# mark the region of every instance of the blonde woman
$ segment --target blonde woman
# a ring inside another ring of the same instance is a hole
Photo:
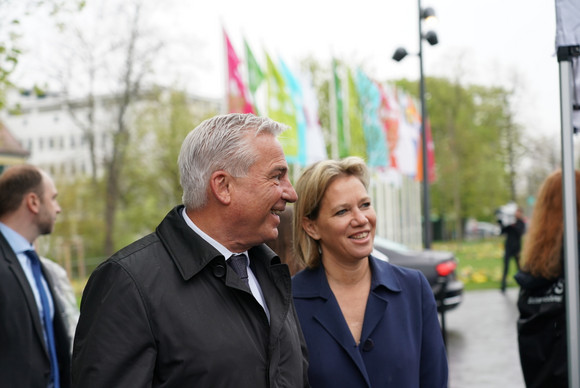
[[[328,160],[312,165],[303,172],[296,185],[298,199],[294,207],[294,253],[306,268],[293,277],[293,290],[294,300],[309,352],[309,380],[312,387],[354,387],[441,388],[447,387],[448,368],[446,354],[437,315],[435,300],[428,282],[419,271],[398,267],[372,257],[376,217],[367,189],[369,184],[369,173],[363,160],[357,157],[350,157],[340,161]]]

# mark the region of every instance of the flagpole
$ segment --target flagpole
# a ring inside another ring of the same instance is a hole
[[[422,156],[423,208],[424,246],[425,249],[430,249],[431,245],[431,230],[430,207],[430,194],[429,189],[427,151],[426,122],[427,112],[426,114],[425,91],[425,84],[423,68],[423,38],[422,25],[423,19],[422,15],[421,0],[418,0],[418,7],[419,15],[418,19],[419,37],[419,52],[418,54],[420,66],[420,88],[421,110],[421,136]]]
[[[223,46],[224,70],[224,91],[222,99],[221,110],[220,108],[222,114],[227,114],[229,111],[229,64],[227,43],[226,38],[227,40],[227,34],[225,28],[222,23]]]

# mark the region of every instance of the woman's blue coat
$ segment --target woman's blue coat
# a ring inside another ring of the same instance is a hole
[[[293,276],[293,293],[295,305],[306,340],[309,353],[309,380],[313,388],[344,387],[447,388],[448,371],[446,354],[437,314],[436,305],[432,291],[424,275],[419,271],[395,266],[370,256],[369,262],[372,273],[371,290],[366,308],[360,344],[357,346],[328,283],[323,266],[313,269],[306,269]]]

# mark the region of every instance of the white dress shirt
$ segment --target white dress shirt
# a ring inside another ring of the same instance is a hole
[[[188,217],[184,208],[182,212],[182,215],[186,223],[192,230],[215,248],[221,254],[226,258],[226,261],[230,259],[233,254],[244,254],[247,260],[246,262],[248,275],[248,280],[251,292],[254,297],[264,310],[269,322],[270,318],[269,310],[265,301],[261,288],[249,265],[249,257],[247,251],[234,253],[230,251],[221,244],[208,235],[195,225],[192,220]]]

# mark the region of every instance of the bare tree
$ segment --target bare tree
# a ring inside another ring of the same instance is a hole
[[[132,0],[121,2],[105,2],[97,9],[91,9],[91,13],[80,21],[80,25],[73,30],[73,40],[69,45],[70,58],[67,64],[67,70],[61,73],[63,89],[67,96],[67,107],[72,119],[81,130],[90,153],[92,180],[97,190],[99,179],[103,179],[104,201],[103,211],[105,230],[103,250],[107,256],[115,251],[115,232],[118,207],[123,195],[122,177],[127,148],[130,143],[132,121],[138,109],[137,102],[144,98],[149,87],[153,85],[154,64],[164,45],[160,37],[148,26],[147,19],[151,14],[147,7],[152,3],[145,0]],[[103,142],[106,136],[108,144],[97,146],[97,141]],[[104,149],[104,153],[100,157],[96,151]]]

